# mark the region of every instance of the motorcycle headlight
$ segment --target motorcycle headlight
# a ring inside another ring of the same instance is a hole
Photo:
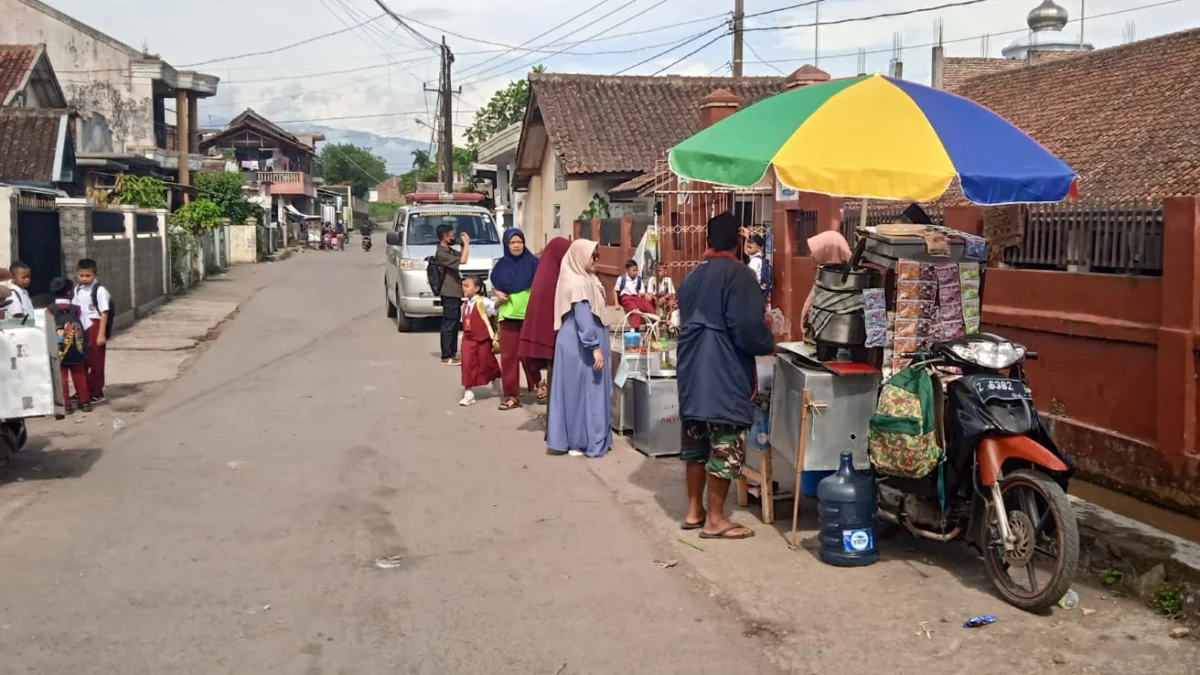
[[[401,270],[425,270],[427,266],[427,262],[423,259],[402,259],[400,264]]]
[[[951,349],[956,356],[965,361],[981,366],[994,369],[1002,369],[1010,367],[1024,358],[1026,350],[1023,346],[1009,342],[997,342],[974,341],[952,345]]]

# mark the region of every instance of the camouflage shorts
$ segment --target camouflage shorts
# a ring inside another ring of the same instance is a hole
[[[748,429],[727,424],[698,421],[684,420],[682,424],[681,451],[681,459],[687,462],[704,463],[707,472],[715,477],[733,481],[740,475],[745,457],[745,441]]]

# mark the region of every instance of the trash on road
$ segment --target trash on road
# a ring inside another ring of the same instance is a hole
[[[983,616],[978,616],[968,619],[964,624],[964,628],[975,628],[980,627],[994,623],[998,619],[994,616],[987,615]]]
[[[928,626],[928,622],[920,622],[920,628],[927,640],[931,640],[931,636],[932,632]],[[920,635],[920,633],[917,634]]]
[[[246,461],[235,460],[227,463],[226,466],[231,469],[236,470],[248,465]]]
[[[1073,610],[1077,608],[1079,604],[1079,595],[1072,589],[1068,589],[1062,598],[1059,599],[1058,604],[1060,607],[1066,610]]]
[[[381,569],[393,569],[399,567],[402,561],[403,557],[399,555],[394,555],[392,556],[383,556],[376,558],[374,562],[375,566]]]
[[[560,675],[564,670],[567,666],[567,662],[565,662],[556,670],[554,675]]]
[[[656,568],[661,569],[668,569],[674,567],[678,564],[678,560],[672,559],[670,560],[655,560],[653,563]]]
[[[1171,630],[1170,637],[1177,639],[1181,639],[1186,637],[1190,635],[1190,629],[1186,627],[1177,627]]]
[[[267,604],[262,607],[263,611],[270,611],[271,609],[271,605],[269,604]]]
[[[682,538],[677,538],[678,541],[699,551],[703,552],[704,550],[703,548],[696,544],[686,540]]]
[[[116,418],[113,422],[113,429],[118,430],[122,428],[125,424],[125,420],[122,418]]]
[[[1098,610],[1088,608],[1084,608],[1082,609],[1081,610],[1081,614],[1085,617],[1095,613]]]

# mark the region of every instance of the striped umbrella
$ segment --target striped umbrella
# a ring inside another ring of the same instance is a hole
[[[670,168],[682,178],[723,185],[747,187],[759,184],[772,166],[780,183],[798,190],[844,196],[929,202],[941,196],[956,176],[967,199],[982,205],[1059,201],[1077,191],[1077,175],[1069,166],[1008,121],[980,105],[951,93],[878,74],[825,82],[784,92],[744,109],[682,141],[669,151]]]

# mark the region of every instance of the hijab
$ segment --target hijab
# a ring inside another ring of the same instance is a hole
[[[811,258],[817,266],[824,264],[846,264],[852,256],[852,252],[846,240],[840,232],[829,230],[816,235],[807,240]],[[809,315],[811,311],[815,292],[815,283],[805,301],[801,316],[801,332],[805,331]]]
[[[557,237],[548,242],[542,251],[537,269],[533,279],[529,301],[526,310],[525,319],[522,325],[520,355],[524,357],[543,359],[553,359],[556,335],[554,311],[556,292],[562,261],[571,243],[567,238]]]
[[[588,301],[592,312],[604,326],[608,324],[606,316],[607,299],[605,290],[597,276],[586,270],[598,246],[598,242],[585,239],[579,239],[572,242],[565,255],[557,284],[554,305],[554,330],[560,329],[563,317],[572,310],[575,302]]]
[[[494,288],[506,294],[516,293],[531,288],[539,263],[538,258],[526,247],[520,256],[512,255],[510,248],[510,242],[515,237],[519,237],[523,242],[527,243],[526,237],[520,229],[513,227],[506,230],[503,236],[504,255],[495,265],[490,274],[490,280]]]

